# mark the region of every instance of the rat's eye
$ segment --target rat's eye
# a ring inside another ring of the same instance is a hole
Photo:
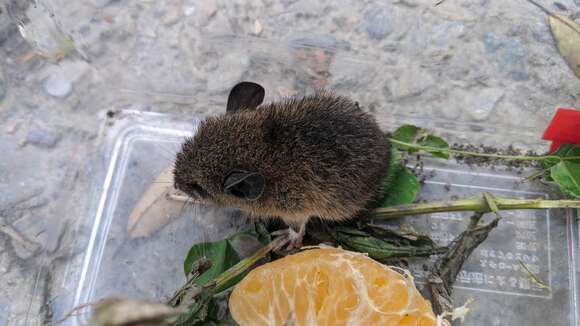
[[[183,185],[182,190],[184,191],[191,196],[205,198],[209,196],[208,192],[196,182],[188,182],[184,184]]]

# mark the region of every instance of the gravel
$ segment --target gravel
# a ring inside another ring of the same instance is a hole
[[[245,2],[145,0],[136,2],[100,0],[73,1],[51,0],[55,16],[43,15],[42,20],[57,20],[59,28],[70,33],[75,45],[87,58],[76,51],[67,52],[62,58],[42,57],[32,50],[44,46],[22,38],[4,10],[0,15],[0,172],[0,223],[13,223],[21,219],[14,227],[29,240],[45,245],[43,236],[35,235],[58,221],[77,227],[89,198],[85,190],[96,181],[91,168],[95,156],[102,161],[96,150],[99,137],[81,136],[98,134],[102,112],[129,107],[169,113],[189,120],[195,112],[204,116],[222,114],[227,90],[236,82],[248,78],[265,83],[267,100],[278,96],[311,91],[316,86],[323,86],[353,97],[365,108],[369,108],[381,123],[391,123],[392,114],[477,126],[479,131],[491,126],[496,131],[528,128],[536,131],[535,137],[511,135],[500,140],[505,144],[539,140],[541,132],[557,107],[578,106],[580,84],[562,59],[553,43],[545,14],[524,2],[479,1],[466,3],[448,0],[435,8],[432,2],[416,0],[363,2],[354,0],[321,3],[312,0],[252,1]],[[40,325],[42,299],[32,288],[43,289],[45,277],[41,277],[38,284],[32,284],[41,269],[36,263],[34,245],[21,248],[5,235],[0,235],[0,245],[10,248],[0,253],[0,274],[5,285],[0,290],[0,325],[30,325]],[[57,288],[64,283],[60,278],[67,263],[66,258],[56,261],[51,263],[53,281]],[[578,12],[580,0],[558,1],[572,13]],[[298,51],[302,46],[326,48],[321,50]],[[63,175],[70,177],[70,186],[62,187]],[[248,37],[256,32],[256,20],[260,25],[259,38]],[[58,240],[60,231],[44,231]],[[44,35],[48,45],[58,44]]]
[[[50,75],[44,82],[44,88],[47,94],[52,96],[61,98],[69,95],[72,90],[72,83],[68,80],[63,75],[59,73],[55,73]]]
[[[62,135],[55,131],[36,129],[34,129],[29,131],[26,137],[26,144],[30,144],[42,148],[49,149],[53,148],[61,141]]]

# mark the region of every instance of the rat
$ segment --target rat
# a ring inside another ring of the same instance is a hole
[[[269,104],[263,104],[265,89],[258,84],[246,81],[236,85],[230,90],[225,115],[210,117],[203,121],[193,137],[186,139],[176,157],[174,165],[174,186],[197,202],[238,209],[258,218],[281,218],[289,227],[291,242],[299,247],[305,232],[305,226],[309,219],[315,217],[325,220],[340,221],[362,216],[370,210],[382,196],[384,179],[389,165],[390,145],[387,134],[380,129],[373,116],[363,111],[356,102],[328,91],[320,90],[308,96],[286,98]]]

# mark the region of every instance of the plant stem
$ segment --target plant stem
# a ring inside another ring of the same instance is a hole
[[[532,156],[523,156],[505,155],[499,154],[479,153],[459,150],[448,148],[441,148],[426,146],[411,143],[403,142],[389,137],[390,142],[404,147],[431,152],[444,152],[469,156],[482,157],[511,160],[522,161],[541,161],[549,159],[562,160],[576,160],[580,159],[580,156],[562,157],[554,155]]]
[[[215,287],[219,288],[231,280],[244,272],[265,256],[270,252],[285,245],[289,241],[288,237],[283,236],[277,238],[273,240],[265,246],[256,251],[253,255],[240,261],[236,264],[218,276],[215,280]]]
[[[253,255],[240,261],[221,274],[211,282],[202,287],[199,287],[192,284],[196,277],[191,277],[184,286],[182,286],[168,303],[174,307],[185,306],[191,308],[193,303],[205,294],[211,296],[215,294],[217,289],[219,289],[233,279],[250,268],[259,260],[272,251],[284,245],[289,241],[288,237],[280,237],[271,241],[270,243],[256,251]],[[179,320],[174,325],[182,325]],[[187,301],[183,299],[187,297]],[[200,307],[195,306],[196,309]]]
[[[487,202],[483,196],[478,196],[464,199],[423,203],[414,204],[400,205],[375,209],[371,214],[371,218],[380,219],[389,219],[402,217],[412,215],[437,213],[442,212],[474,211],[479,212],[491,212]],[[580,208],[580,200],[554,200],[532,199],[512,199],[508,198],[494,197],[498,210],[542,209],[559,208]]]

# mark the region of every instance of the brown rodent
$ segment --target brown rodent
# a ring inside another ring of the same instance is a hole
[[[209,118],[201,123],[197,132],[192,138],[186,140],[176,158],[174,173],[175,186],[198,201],[214,204],[223,207],[236,207],[256,217],[279,217],[289,225],[302,226],[313,216],[328,220],[344,220],[365,212],[371,203],[381,195],[383,179],[388,167],[390,146],[387,135],[381,131],[373,117],[361,110],[355,102],[328,92],[319,92],[310,96],[285,99],[279,102],[262,105],[265,90],[255,83],[243,82],[231,89],[225,115]]]

